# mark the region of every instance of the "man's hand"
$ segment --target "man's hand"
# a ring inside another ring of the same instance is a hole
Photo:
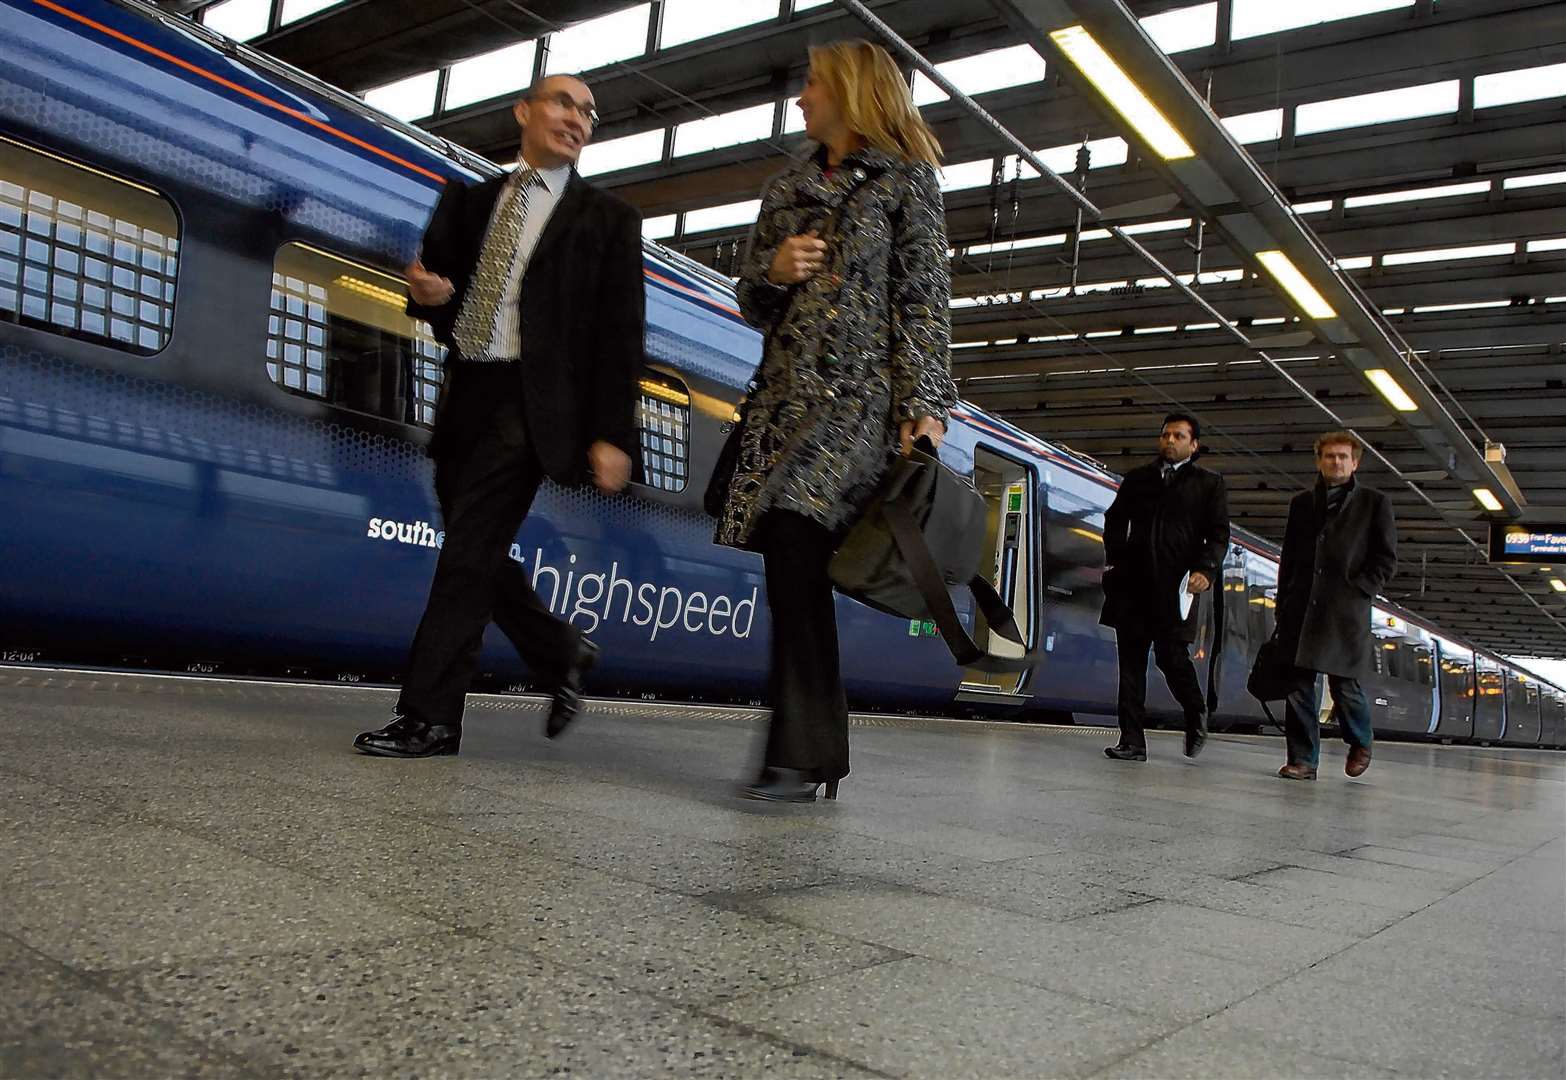
[[[600,491],[609,494],[617,493],[625,488],[629,481],[631,460],[628,455],[616,446],[605,441],[597,441],[590,446],[588,452],[590,471],[594,483]]]
[[[1210,589],[1212,584],[1210,580],[1203,572],[1191,572],[1187,586],[1187,592],[1192,595],[1198,595]]]
[[[900,451],[903,457],[910,456],[915,442],[922,437],[928,438],[937,449],[943,441],[946,428],[942,421],[934,417],[925,416],[917,421],[905,420],[900,423]]]
[[[409,294],[416,303],[428,307],[440,306],[449,301],[454,294],[454,286],[450,280],[427,270],[417,257],[405,270]]]
[[[768,280],[777,285],[793,285],[803,281],[821,271],[825,265],[827,244],[819,239],[816,231],[812,230],[804,234],[790,237],[779,246],[767,273]]]

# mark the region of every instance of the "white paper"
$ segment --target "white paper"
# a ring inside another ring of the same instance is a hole
[[[1180,616],[1182,620],[1188,617],[1195,599],[1194,595],[1188,591],[1191,575],[1188,571],[1181,579],[1177,587]]]

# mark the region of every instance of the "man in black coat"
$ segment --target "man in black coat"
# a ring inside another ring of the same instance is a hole
[[[355,739],[359,750],[380,756],[421,757],[458,752],[465,695],[477,668],[484,628],[492,617],[540,680],[556,689],[545,735],[555,737],[578,715],[583,677],[595,661],[597,648],[538,598],[522,568],[507,553],[544,477],[569,486],[590,479],[604,493],[618,492],[627,484],[637,439],[634,413],[643,354],[644,296],[639,215],[632,207],[586,183],[573,168],[597,121],[593,94],[579,79],[554,75],[533,86],[513,108],[523,136],[516,172],[469,187],[448,182],[427,226],[420,256],[408,268],[409,314],[426,320],[448,353],[443,391],[430,445],[445,533],[425,611],[413,643],[392,723]]]
[[[1362,774],[1370,763],[1373,734],[1369,705],[1358,680],[1369,673],[1374,642],[1371,631],[1372,600],[1394,575],[1397,564],[1395,517],[1387,495],[1357,483],[1355,475],[1364,446],[1351,432],[1335,431],[1321,435],[1314,445],[1319,476],[1313,488],[1291,499],[1281,557],[1276,611],[1278,640],[1284,654],[1305,672],[1326,674],[1333,702],[1333,714],[1350,748],[1344,770],[1351,778]],[[1316,678],[1312,679],[1286,698],[1287,762],[1278,775],[1287,779],[1315,780],[1321,750]]]
[[[1186,718],[1185,755],[1194,758],[1205,744],[1207,711],[1202,690],[1188,650],[1197,633],[1197,596],[1211,589],[1218,579],[1229,544],[1230,526],[1224,479],[1195,463],[1201,429],[1196,418],[1177,412],[1166,417],[1161,430],[1158,460],[1128,471],[1105,517],[1105,601],[1101,622],[1116,629],[1119,675],[1118,713],[1121,732],[1119,744],[1104,749],[1107,757],[1127,761],[1146,761],[1145,706],[1148,652],[1150,648]],[[1192,597],[1184,614],[1182,592]]]

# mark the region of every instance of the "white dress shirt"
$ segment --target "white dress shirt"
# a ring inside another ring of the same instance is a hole
[[[502,300],[498,307],[490,346],[485,355],[498,360],[518,360],[521,354],[520,329],[520,293],[527,266],[548,221],[565,190],[570,178],[571,166],[565,165],[554,168],[536,170],[541,183],[536,181],[528,188],[525,220]],[[492,224],[508,201],[517,197],[520,185],[514,175],[508,180],[492,214]],[[518,170],[528,167],[519,157]]]

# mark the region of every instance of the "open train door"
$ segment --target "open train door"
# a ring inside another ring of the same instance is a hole
[[[974,482],[988,509],[984,560],[980,566],[1028,639],[1025,647],[991,632],[981,614],[976,613],[972,634],[978,646],[998,657],[1021,657],[1036,645],[1038,619],[1033,599],[1038,591],[1038,548],[1034,473],[1025,463],[979,446],[974,451]],[[1029,672],[996,674],[965,668],[958,700],[994,702],[1011,698],[1018,706],[1027,700],[1022,691]]]

